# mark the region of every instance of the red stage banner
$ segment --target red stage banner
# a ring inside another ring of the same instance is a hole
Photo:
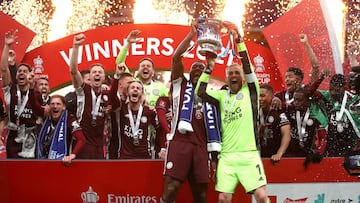
[[[135,29],[141,30],[140,41],[131,46],[126,62],[127,66],[132,69],[137,69],[139,60],[144,57],[151,57],[154,61],[156,70],[170,70],[171,62],[171,57],[177,46],[187,34],[189,30],[188,26],[165,24],[129,24],[100,28],[84,32],[86,39],[84,45],[80,47],[79,68],[80,70],[88,68],[92,63],[99,63],[103,64],[108,72],[114,71],[115,67],[115,59],[123,45],[129,32]],[[73,36],[71,35],[53,42],[45,44],[42,46],[29,52],[25,56],[24,61],[32,65],[34,58],[41,57],[43,61],[43,74],[48,74],[51,89],[57,89],[66,83],[70,83],[69,63],[69,59],[72,48]],[[280,89],[282,82],[278,72],[274,58],[270,49],[252,42],[246,42],[249,50],[251,59],[257,71],[260,82],[269,83],[276,89]],[[226,57],[218,61],[213,74],[214,78],[224,79],[225,75],[225,66],[234,60],[231,54]],[[184,61],[187,72],[192,63],[197,60],[205,60],[205,58],[198,53],[198,45],[187,55]],[[223,37],[223,46],[227,44],[227,37]],[[222,52],[226,49],[223,47]]]
[[[341,65],[341,59],[337,42],[334,35],[332,26],[325,21],[331,19],[323,17],[327,11],[323,11],[321,3],[322,0],[303,0],[295,7],[283,15],[274,22],[265,28],[263,32],[271,48],[283,78],[288,67],[293,66],[300,67],[305,73],[304,84],[309,80],[309,74],[311,67],[310,62],[308,58],[299,36],[302,33],[307,34],[309,42],[315,53],[320,63],[320,70],[327,68],[331,69],[332,74],[337,73],[343,73]],[[321,86],[321,89],[328,89],[328,82],[326,79]]]
[[[5,33],[9,31],[17,31],[17,37],[18,35],[17,43],[15,43],[12,47],[12,48],[16,53],[16,62],[17,64],[22,61],[23,58],[25,54],[26,50],[30,44],[35,34],[34,32],[25,26],[21,24],[9,16],[0,11],[0,19],[1,23],[0,30],[0,55],[1,57],[2,49],[4,46],[4,41]]]
[[[95,161],[75,160],[70,167],[65,166],[59,161],[13,160],[1,159],[0,164],[0,202],[13,203],[43,202],[60,203],[68,202],[75,203],[85,202],[100,203],[159,203],[163,188],[163,161],[159,160],[103,161]],[[284,158],[274,167],[269,159],[263,159],[264,166],[268,181],[267,192],[273,203],[296,202],[358,202],[360,183],[358,177],[348,175],[342,166],[343,158],[326,158],[319,164],[311,164],[306,170],[303,166],[303,159]],[[186,182],[178,196],[176,203],[187,203],[192,202],[191,190]],[[241,186],[239,186],[232,201],[245,203],[256,202],[250,195],[245,194]],[[208,193],[208,203],[217,203],[217,194],[214,190],[214,182],[210,183]]]

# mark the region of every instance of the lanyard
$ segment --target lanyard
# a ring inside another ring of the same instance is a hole
[[[266,121],[271,110],[269,111],[268,112],[266,116],[265,117],[263,111],[261,108],[259,113],[260,119],[260,124],[265,124],[265,120]]]
[[[285,94],[285,98],[286,104],[291,104],[294,100],[294,98],[290,99],[290,96],[288,90],[287,90]]]
[[[134,119],[131,108],[130,109],[130,105],[128,102],[128,107],[129,119],[132,132],[134,138],[138,138],[138,132],[140,124],[141,116],[143,111],[143,107],[144,106],[140,105],[137,115],[136,119],[136,123],[134,123]]]
[[[310,112],[309,107],[306,112],[302,121],[301,120],[300,111],[296,111],[296,115],[297,129],[299,137],[299,140],[302,141],[303,141],[304,136],[306,132],[306,125],[309,118]]]
[[[27,103],[28,102],[28,98],[29,90],[27,90],[25,95],[23,99],[22,100],[21,92],[18,86],[17,87],[17,95],[18,99],[17,103],[18,109],[17,120],[18,118],[19,120],[20,116],[24,110]]]
[[[155,85],[151,79],[150,84],[145,85],[144,83],[144,90],[146,98],[146,100],[149,100],[150,96],[152,93]]]
[[[97,115],[99,115],[99,110],[101,99],[101,95],[103,94],[101,94],[98,96],[96,96],[95,92],[92,88],[91,90],[92,96],[92,110],[91,115],[92,113],[92,119],[95,120],[96,120]]]
[[[340,112],[336,114],[336,121],[340,121],[344,113],[345,113],[353,127],[354,130],[357,136],[360,138],[360,133],[358,127],[356,125],[354,120],[349,111],[345,108],[346,106],[347,98],[349,93],[346,91],[345,91],[342,102],[340,110]]]
[[[226,99],[223,107],[224,108],[224,112],[227,114],[230,113],[230,112],[233,108],[236,102],[236,101],[240,96],[239,92],[238,95],[237,93],[231,104],[229,109],[227,109],[228,104],[230,103],[230,99],[231,95],[230,94],[230,90],[228,90],[226,95]]]
[[[342,117],[345,111],[346,104],[348,95],[345,91],[343,97],[343,99],[341,105],[340,111],[336,116],[336,121],[340,121],[340,120]]]

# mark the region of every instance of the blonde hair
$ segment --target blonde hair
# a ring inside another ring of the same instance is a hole
[[[228,65],[225,70],[226,79],[228,76],[228,69],[232,67],[239,67],[240,71],[241,77],[244,78],[244,73],[242,64],[235,63],[231,63],[233,64]]]
[[[53,95],[52,95],[50,99],[50,103],[53,99],[58,98],[59,98],[65,107],[66,105],[65,97],[61,95],[57,94]]]

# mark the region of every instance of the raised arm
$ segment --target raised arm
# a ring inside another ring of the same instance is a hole
[[[11,75],[8,66],[9,51],[11,46],[16,40],[17,36],[16,37],[16,32],[12,31],[9,31],[5,33],[5,37],[3,50],[2,53],[1,60],[0,65],[1,63],[2,82],[2,86],[4,87],[9,85],[11,81]]]
[[[184,65],[182,61],[183,56],[182,55],[187,49],[188,48],[193,37],[196,35],[197,31],[198,21],[197,19],[193,19],[191,25],[189,33],[187,35],[183,40],[178,46],[175,51],[172,57],[172,65],[171,76],[171,80],[175,80],[183,75],[184,71]]]
[[[197,94],[202,100],[217,106],[219,105],[219,101],[218,100],[207,93],[207,87],[210,77],[210,75],[212,71],[215,64],[215,58],[207,58],[207,66],[205,70],[201,75],[197,83],[195,90],[195,94]]]
[[[318,79],[319,77],[319,69],[320,67],[319,62],[315,54],[308,41],[308,38],[306,34],[300,34],[300,41],[304,46],[306,52],[311,64],[310,79],[310,83],[312,83]]]
[[[121,49],[116,59],[116,65],[117,67],[121,64],[125,62],[128,51],[129,48],[131,44],[137,42],[139,39],[136,38],[140,35],[141,31],[137,30],[132,30],[128,35],[123,47]],[[130,69],[126,68],[125,72],[129,72],[129,70]]]
[[[78,69],[78,64],[79,48],[81,44],[85,41],[86,36],[83,34],[79,34],[75,36],[73,42],[73,47],[70,59],[70,72],[72,80],[72,83],[75,89],[76,88],[81,87],[83,83],[83,78],[82,80],[81,74]]]
[[[245,74],[249,74],[253,73],[253,71],[249,58],[246,46],[242,39],[237,39],[238,48],[239,56],[240,56],[242,65],[243,65],[243,69]],[[245,78],[246,80],[246,77]]]

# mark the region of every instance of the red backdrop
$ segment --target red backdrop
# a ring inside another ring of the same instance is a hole
[[[163,187],[163,162],[159,160],[144,161],[139,160],[127,161],[89,161],[75,160],[70,167],[64,166],[60,161],[8,160],[2,159],[0,163],[0,202],[15,203],[35,202],[40,203],[44,202],[59,203],[69,202],[73,203],[82,202],[81,195],[91,187],[99,197],[98,203],[110,203],[159,202]],[[354,203],[358,201],[360,183],[357,177],[348,175],[341,165],[344,158],[326,158],[319,164],[311,164],[306,170],[303,166],[303,159],[283,158],[277,166],[272,165],[270,159],[263,159],[264,166],[268,182],[268,193],[274,203],[285,202],[286,199],[297,200],[303,198],[309,199],[305,202],[314,202],[318,194],[324,194],[326,198],[324,202],[329,202],[333,199],[352,199]],[[183,203],[192,202],[190,189],[186,183],[182,188],[176,202]],[[253,202],[250,195],[246,195],[240,185],[235,194],[233,202]],[[217,194],[214,190],[214,182],[210,183],[208,193],[208,203],[217,203]],[[133,198],[137,196],[145,200],[142,201],[116,201],[115,198]]]
[[[129,32],[134,29],[141,30],[140,41],[133,45],[129,52],[126,62],[129,68],[137,68],[138,62],[142,57],[151,57],[155,63],[155,67],[159,70],[170,70],[171,62],[171,57],[177,46],[187,34],[189,30],[188,26],[164,24],[130,24],[118,26],[106,27],[84,32],[86,36],[86,40],[82,49],[79,66],[79,70],[88,68],[92,63],[101,63],[106,66],[106,71],[113,71],[115,67],[115,59],[125,40]],[[68,62],[73,39],[72,35],[44,45],[27,53],[23,61],[33,65],[33,59],[39,56],[43,59],[44,74],[49,75],[50,86],[55,89],[67,82],[70,82],[70,78]],[[251,59],[257,56],[263,57],[263,61],[259,65],[264,67],[258,71],[260,80],[271,84],[277,90],[281,88],[282,81],[275,63],[275,61],[270,49],[252,42],[246,42],[249,50]],[[220,61],[216,66],[213,76],[219,79],[224,79],[224,69],[227,63],[233,59],[228,56]],[[197,45],[186,57],[184,61],[186,70],[190,67],[191,63],[197,60],[204,60],[204,57],[198,54]],[[227,42],[226,37],[222,39],[225,46]]]
[[[263,32],[270,46],[283,77],[288,67],[295,66],[302,68],[305,76],[304,83],[308,82],[311,65],[304,48],[300,41],[299,34],[303,33],[308,35],[309,42],[315,53],[320,63],[320,70],[326,68],[330,68],[332,74],[337,73],[347,73],[349,70],[343,70],[341,63],[341,57],[339,54],[340,51],[334,34],[334,28],[329,24],[330,16],[326,16],[328,11],[321,9],[325,0],[302,0],[297,6],[290,10],[268,26],[264,28]],[[328,89],[328,80],[325,80],[321,85],[320,89]]]
[[[30,44],[35,34],[34,32],[25,26],[21,24],[7,15],[0,11],[0,19],[1,23],[0,30],[0,55],[1,57],[2,49],[4,46],[4,41],[5,33],[8,31],[17,31],[18,38],[16,43],[12,46],[12,49],[15,50],[17,58],[16,57],[16,62],[19,63],[23,58],[25,54],[26,50]]]

